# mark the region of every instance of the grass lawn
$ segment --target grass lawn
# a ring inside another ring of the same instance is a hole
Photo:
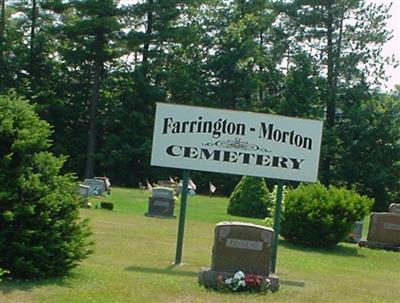
[[[314,249],[296,246],[281,240],[279,244],[277,269],[281,282],[281,289],[276,293],[264,295],[242,293],[238,294],[220,293],[202,288],[197,283],[197,274],[200,268],[210,266],[214,224],[224,220],[237,220],[262,224],[261,220],[234,217],[226,214],[227,199],[202,196],[189,197],[186,220],[182,265],[173,267],[178,220],[145,217],[148,193],[140,190],[113,188],[112,195],[106,198],[92,200],[95,204],[105,200],[112,201],[115,205],[114,211],[95,209],[82,209],[82,216],[90,218],[95,244],[95,252],[67,277],[34,282],[4,281],[0,283],[0,303],[79,303],[178,302],[335,302],[400,302],[400,253],[360,248],[353,244],[342,243],[333,249]]]

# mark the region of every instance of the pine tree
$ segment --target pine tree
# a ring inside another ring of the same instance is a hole
[[[227,212],[232,215],[259,218],[264,218],[270,215],[267,210],[272,206],[273,202],[265,183],[263,178],[246,176],[243,176],[239,183],[236,186],[230,197]]]
[[[8,96],[0,96],[0,162],[0,268],[8,270],[13,277],[24,278],[40,278],[65,274],[68,270],[76,266],[91,253],[89,238],[90,232],[86,221],[81,220],[79,214],[79,202],[76,190],[76,184],[72,175],[63,175],[59,173],[65,159],[54,156],[46,150],[50,147],[50,126],[35,114],[32,106],[14,94]]]
[[[384,5],[367,4],[362,0],[296,0],[291,2],[281,1],[274,4],[277,11],[281,12],[281,22],[288,35],[289,47],[293,45],[312,55],[320,70],[324,80],[320,86],[321,92],[321,100],[325,101],[324,143],[321,163],[323,183],[328,184],[334,181],[334,176],[333,172],[338,155],[337,144],[337,130],[338,116],[347,100],[343,97],[347,92],[364,84],[369,84],[367,90],[384,79],[384,67],[390,60],[381,56],[380,52],[384,43],[390,38],[389,33],[385,28],[385,23],[388,18],[388,7]]]

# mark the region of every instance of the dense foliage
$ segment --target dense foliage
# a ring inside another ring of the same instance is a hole
[[[391,37],[385,26],[388,15],[388,7],[359,0],[318,1],[312,0],[271,1],[249,0],[145,0],[116,2],[112,0],[21,1],[0,0],[0,94],[13,89],[37,105],[39,116],[54,126],[52,152],[69,156],[64,168],[81,176],[108,175],[115,184],[136,186],[148,179],[152,182],[178,175],[176,171],[151,167],[149,163],[155,103],[166,102],[270,113],[324,120],[324,127],[319,176],[324,184],[345,185],[375,198],[375,209],[382,209],[398,195],[397,169],[400,149],[398,143],[400,128],[396,127],[400,116],[398,106],[389,105],[399,103],[400,97],[396,92],[388,95],[378,94],[377,89],[385,77],[385,67],[395,62],[380,55],[383,44]],[[196,173],[200,191],[207,191],[209,180],[218,187],[218,194],[230,194],[238,180],[237,176]],[[377,146],[376,153],[363,152],[365,146]],[[370,118],[375,122],[366,126]],[[380,116],[371,114],[376,109]],[[374,173],[367,175],[372,166]],[[379,155],[386,156],[383,162]],[[389,133],[381,130],[392,129]]]
[[[8,270],[13,277],[24,278],[39,278],[63,274],[76,265],[90,253],[90,246],[88,240],[89,231],[87,223],[79,218],[79,204],[75,179],[70,175],[61,175],[60,171],[65,159],[60,157],[56,157],[46,151],[50,146],[50,127],[35,114],[32,106],[22,99],[12,94],[8,96],[0,96],[0,248],[0,268]]]
[[[253,177],[247,176],[243,176],[242,178],[235,188],[230,197],[228,206],[227,211],[230,214],[239,216],[259,218],[264,218],[270,215],[268,211],[272,204],[273,204],[273,200],[267,188],[263,178]]]
[[[346,237],[351,230],[354,222],[361,220],[368,214],[373,201],[352,191],[331,186],[328,188],[320,184],[314,184],[312,185],[301,185],[296,189],[288,191],[285,197],[285,207],[282,213],[281,230],[280,234],[286,239],[290,241],[309,245],[320,246],[328,246],[335,245]]]

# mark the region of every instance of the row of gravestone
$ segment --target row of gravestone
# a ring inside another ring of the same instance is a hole
[[[110,193],[110,188],[111,184],[108,178],[106,177],[96,177],[93,179],[85,179],[83,183],[84,184],[79,184],[79,192],[80,196],[86,198],[90,196],[98,196],[104,194],[105,192]]]
[[[78,192],[81,198],[81,207],[90,208],[91,206],[90,202],[89,201],[89,196],[98,196],[104,194],[106,191],[109,195],[110,193],[110,188],[111,184],[108,178],[106,177],[96,177],[93,179],[85,179],[83,183],[84,184],[79,184]]]
[[[202,269],[199,275],[199,283],[207,287],[216,287],[218,282],[218,277],[232,276],[235,272],[240,271],[247,273],[257,274],[269,279],[273,290],[277,290],[279,286],[279,281],[278,277],[270,272],[270,267],[271,257],[274,235],[273,229],[248,223],[236,222],[221,222],[215,226],[214,243],[212,253],[211,268],[206,268]],[[371,213],[368,236],[366,240],[361,240],[362,230],[362,222],[357,222],[355,226],[357,232],[351,236],[362,246],[383,248],[400,250],[400,204],[392,204],[387,213]],[[173,190],[165,187],[155,187],[153,191],[148,203],[148,212],[144,215],[159,217],[174,218],[174,211],[175,199]]]
[[[393,248],[400,247],[400,204],[392,204],[389,208],[389,212],[379,213],[371,213],[370,218],[369,232],[366,240],[362,240],[362,222],[356,222],[353,230],[348,239],[349,242],[358,242],[362,246],[372,247]],[[149,199],[148,206],[148,210],[145,216],[150,216],[171,218],[175,218],[174,213],[175,198],[173,189],[165,187],[157,187],[152,190],[152,195]]]

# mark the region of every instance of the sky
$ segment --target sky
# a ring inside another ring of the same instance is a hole
[[[396,0],[392,1],[388,0],[368,0],[365,2],[381,3],[388,4],[393,3],[390,11],[391,17],[387,23],[387,28],[393,31],[392,33],[393,37],[389,42],[387,42],[383,49],[382,55],[387,56],[395,55],[396,59],[400,61],[400,0]],[[400,66],[396,68],[389,66],[386,70],[387,74],[390,78],[383,88],[385,90],[389,90],[393,89],[396,84],[400,85]]]

